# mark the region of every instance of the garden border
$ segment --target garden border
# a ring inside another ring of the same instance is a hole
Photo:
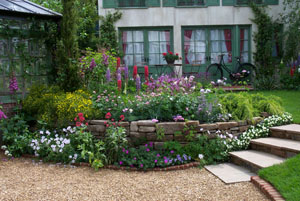
[[[271,185],[270,183],[263,179],[258,176],[252,176],[251,178],[251,182],[258,188],[269,198],[273,201],[285,201],[285,200],[282,196],[276,189],[276,188]]]

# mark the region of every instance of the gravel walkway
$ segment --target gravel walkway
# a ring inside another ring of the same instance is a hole
[[[55,200],[59,201],[70,200],[127,200],[186,200],[225,201],[239,201],[243,200],[252,201],[256,200],[259,201],[269,200],[251,183],[247,182],[229,185],[226,185],[204,169],[192,168],[193,169],[167,172],[132,172],[108,170],[103,169],[97,172],[90,168],[86,167],[80,167],[76,168],[68,166],[51,164],[46,164],[35,162],[31,159],[16,159],[9,161],[4,161],[3,153],[0,153],[0,200],[8,201],[13,200],[27,201],[28,200]]]

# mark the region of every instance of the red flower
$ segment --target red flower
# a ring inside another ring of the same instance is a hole
[[[176,52],[176,56],[179,56],[178,52],[177,54]]]
[[[78,117],[83,117],[83,113],[78,113]]]
[[[122,81],[120,80],[117,81],[118,89],[120,92],[122,88]]]
[[[109,111],[105,116],[106,119],[110,119],[111,117],[111,113]]]
[[[122,121],[125,119],[124,115],[120,115],[121,122]]]
[[[81,122],[82,122],[86,119],[82,116],[79,117],[80,121]]]
[[[84,125],[88,126],[88,123],[87,123]]]
[[[173,52],[169,51],[168,50],[169,54],[173,55]]]
[[[145,68],[144,69],[145,73],[144,71],[145,77],[147,80],[149,76],[149,69],[147,65],[143,67]]]
[[[119,57],[117,59],[117,68],[121,66],[120,65],[121,61]]]
[[[290,72],[291,77],[295,76],[294,75],[294,69],[292,68],[291,67]]]
[[[77,121],[77,117],[75,117],[74,121]]]
[[[163,53],[163,56],[166,56],[167,54],[168,53]]]
[[[137,73],[137,68],[136,64],[133,68],[133,78],[136,79]]]
[[[112,123],[114,120],[115,119],[111,119]]]
[[[79,127],[81,126],[81,123],[80,122],[76,122],[76,126]]]

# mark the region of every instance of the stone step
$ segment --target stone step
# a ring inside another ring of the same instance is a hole
[[[268,153],[252,150],[244,150],[246,151],[242,151],[230,152],[231,160],[234,164],[246,167],[247,168],[256,173],[259,169],[268,167],[283,162],[285,159],[281,157],[273,155]]]
[[[251,176],[254,176],[255,174],[251,172],[247,169],[243,167],[230,163],[224,163],[222,164],[205,166],[206,171],[207,170],[223,181],[223,182],[227,184],[240,182],[249,181],[251,180]]]
[[[286,158],[292,157],[300,153],[300,142],[288,139],[284,139],[278,138],[269,137],[267,138],[262,138],[251,140],[251,144],[250,145],[253,150],[261,151],[273,154],[281,157]]]
[[[298,124],[289,124],[291,125],[287,125],[275,127],[270,128],[270,136],[273,137],[279,138],[290,139],[300,141],[300,125]]]

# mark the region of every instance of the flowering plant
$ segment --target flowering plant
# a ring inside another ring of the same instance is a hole
[[[175,60],[179,60],[179,56],[178,53],[174,54],[172,53],[174,52],[168,51],[167,53],[163,53],[163,57],[166,62],[174,62]]]

